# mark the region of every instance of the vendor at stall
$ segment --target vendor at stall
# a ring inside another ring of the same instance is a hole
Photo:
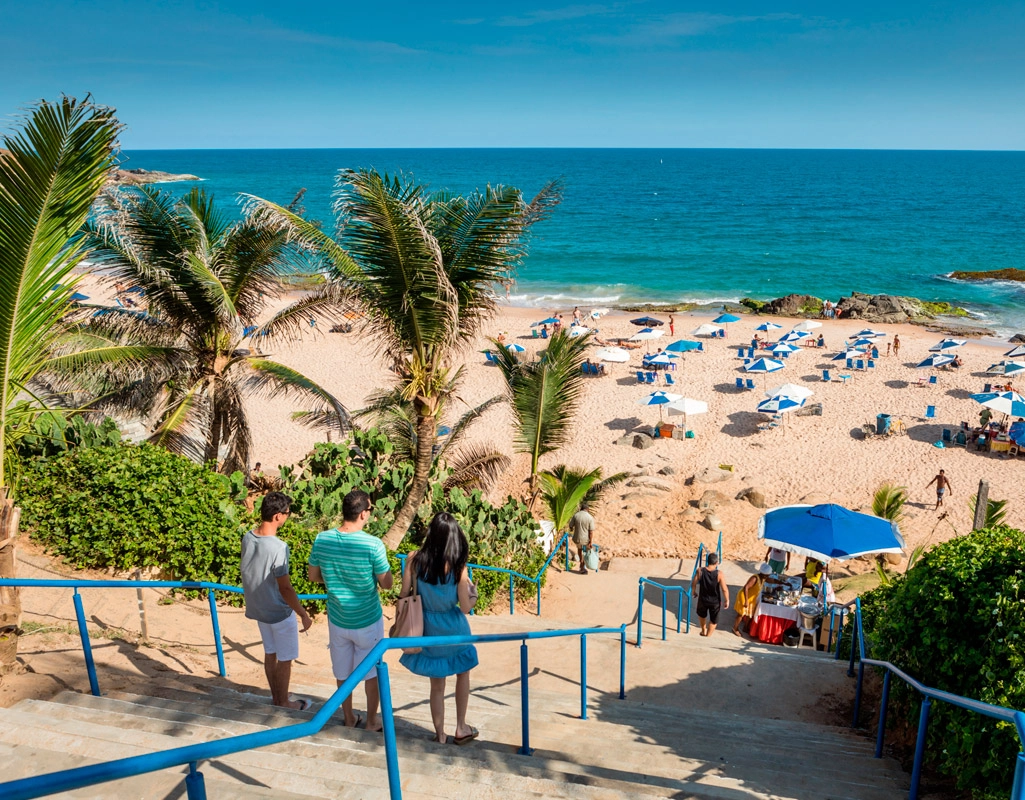
[[[814,558],[808,557],[805,563],[805,571],[802,586],[802,588],[816,588],[823,573],[824,566],[822,562]]]
[[[782,575],[789,568],[791,554],[781,549],[773,547],[769,547],[766,552],[765,559],[772,572],[777,575]]]
[[[754,617],[758,603],[761,597],[763,587],[767,580],[775,580],[772,576],[772,570],[767,563],[763,563],[756,574],[752,575],[747,582],[738,593],[734,608],[737,615],[733,625],[733,634],[741,637],[741,628],[745,622],[749,622]]]

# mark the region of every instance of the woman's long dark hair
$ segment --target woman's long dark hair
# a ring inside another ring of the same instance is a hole
[[[416,558],[416,570],[418,578],[430,584],[438,584],[445,580],[446,571],[457,579],[468,561],[468,542],[453,515],[443,512],[436,515],[431,522],[424,542]]]

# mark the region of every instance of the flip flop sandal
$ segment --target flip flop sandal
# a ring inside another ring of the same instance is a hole
[[[352,726],[344,725],[344,727],[350,727],[358,729],[361,729],[365,727],[366,719],[365,715],[358,711],[354,711],[355,722]]]
[[[310,699],[302,697],[297,697],[293,698],[289,698],[294,702],[299,702],[299,708],[292,710],[306,711],[312,708],[313,703]]]
[[[479,730],[471,726],[470,728],[471,732],[469,735],[458,737],[454,737],[453,740],[454,744],[462,746],[468,744],[477,738],[479,734]]]

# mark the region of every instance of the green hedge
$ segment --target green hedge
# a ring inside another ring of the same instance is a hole
[[[863,619],[872,657],[889,661],[929,686],[995,705],[1025,710],[1025,533],[1002,525],[959,537],[935,547],[902,578],[866,594],[862,599]],[[928,752],[938,768],[955,779],[960,789],[969,790],[974,798],[1006,798],[1010,791],[1015,757],[1020,748],[1013,726],[935,701],[931,709]],[[910,727],[916,726],[920,703],[917,695],[899,681],[892,682],[892,697]]]

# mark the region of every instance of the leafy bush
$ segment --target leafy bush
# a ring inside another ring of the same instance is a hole
[[[74,447],[89,447],[114,446],[121,443],[121,434],[114,420],[108,417],[104,418],[100,424],[94,424],[81,415],[68,415],[55,411],[39,414],[33,421],[29,430],[18,439],[17,452],[19,458],[26,459],[40,457],[45,458],[65,452]]]
[[[1019,709],[1025,707],[1025,532],[998,525],[943,543],[930,550],[907,575],[865,595],[862,603],[864,623],[872,657],[890,661],[927,685],[995,705]],[[1010,790],[1014,760],[1020,747],[1012,725],[936,702],[931,711],[929,751],[941,770],[955,779],[960,789],[970,789],[976,798],[1005,798]],[[893,681],[892,695],[912,726],[916,723],[919,706],[917,695],[899,681]]]

